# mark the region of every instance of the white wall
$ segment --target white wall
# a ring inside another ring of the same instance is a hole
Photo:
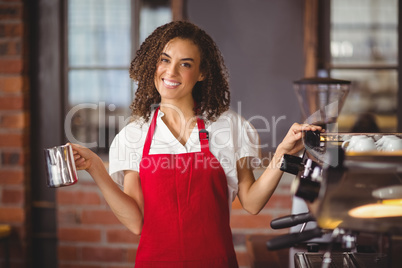
[[[300,120],[301,116],[297,100],[293,90],[293,82],[303,77],[303,21],[304,1],[296,0],[188,0],[188,12],[189,20],[198,25],[209,33],[219,46],[223,55],[230,74],[230,82],[232,97],[231,108],[238,112],[238,101],[241,101],[241,113],[247,120],[257,115],[264,117],[269,122],[270,132],[260,132],[261,144],[268,144],[264,151],[272,151],[283,137],[292,123]],[[266,128],[262,119],[250,121],[257,129]],[[277,122],[275,131],[272,116]],[[286,120],[280,120],[280,116],[285,116]]]

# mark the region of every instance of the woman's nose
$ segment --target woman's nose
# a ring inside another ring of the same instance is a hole
[[[170,75],[176,75],[177,73],[177,66],[174,64],[170,64],[167,69],[167,73]]]

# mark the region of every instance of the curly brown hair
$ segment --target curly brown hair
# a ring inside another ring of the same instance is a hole
[[[199,48],[201,58],[200,69],[204,77],[204,80],[197,82],[193,89],[192,94],[196,104],[194,111],[195,115],[201,115],[205,116],[207,120],[213,121],[224,112],[229,109],[230,101],[230,95],[228,83],[228,73],[221,53],[214,41],[206,32],[190,22],[184,21],[174,21],[158,27],[142,44],[131,64],[130,69],[130,77],[137,82],[138,86],[134,99],[130,107],[132,110],[132,116],[134,120],[140,118],[148,122],[151,112],[151,107],[161,102],[161,98],[154,84],[154,78],[158,61],[165,46],[168,42],[174,38],[178,38],[190,40]]]

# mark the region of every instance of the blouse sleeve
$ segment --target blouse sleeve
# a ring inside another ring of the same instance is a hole
[[[235,144],[235,157],[236,161],[244,157],[248,157],[252,158],[251,162],[252,164],[251,168],[255,168],[259,166],[261,162],[260,143],[259,135],[257,131],[253,126],[253,125],[243,118],[239,116],[238,120],[237,131],[234,132],[235,138],[234,136]]]
[[[237,161],[244,157],[250,157],[252,165],[251,168],[257,168],[260,164],[260,142],[258,133],[254,127],[249,122],[232,110],[229,110],[220,116],[216,122],[211,123],[207,130],[210,131],[210,149],[211,151],[219,161],[226,175],[228,185],[229,203],[229,207],[231,207],[231,203],[235,198],[238,192],[238,184]]]
[[[139,171],[139,164],[141,160],[143,147],[145,140],[146,132],[144,135],[143,127],[139,126],[135,123],[131,123],[124,128],[117,134],[112,143],[110,147],[109,154],[109,173],[114,181],[122,187],[124,183],[124,171],[127,170]]]

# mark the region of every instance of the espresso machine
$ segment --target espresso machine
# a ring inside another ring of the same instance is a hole
[[[288,233],[267,241],[267,249],[272,250],[291,248],[291,267],[402,267],[401,245],[402,237],[402,149],[393,145],[402,143],[402,133],[339,133],[335,124],[350,89],[351,82],[326,78],[313,78],[296,81],[294,86],[305,122],[324,126],[326,133],[307,131],[303,133],[304,150],[299,156],[285,155],[281,163],[281,170],[295,175],[291,188],[294,198],[303,202],[308,210],[300,213],[292,209],[292,215],[275,219],[270,223],[273,229],[301,227]],[[387,139],[396,141],[388,142],[394,150],[383,147]],[[352,143],[358,144],[352,147]]]

